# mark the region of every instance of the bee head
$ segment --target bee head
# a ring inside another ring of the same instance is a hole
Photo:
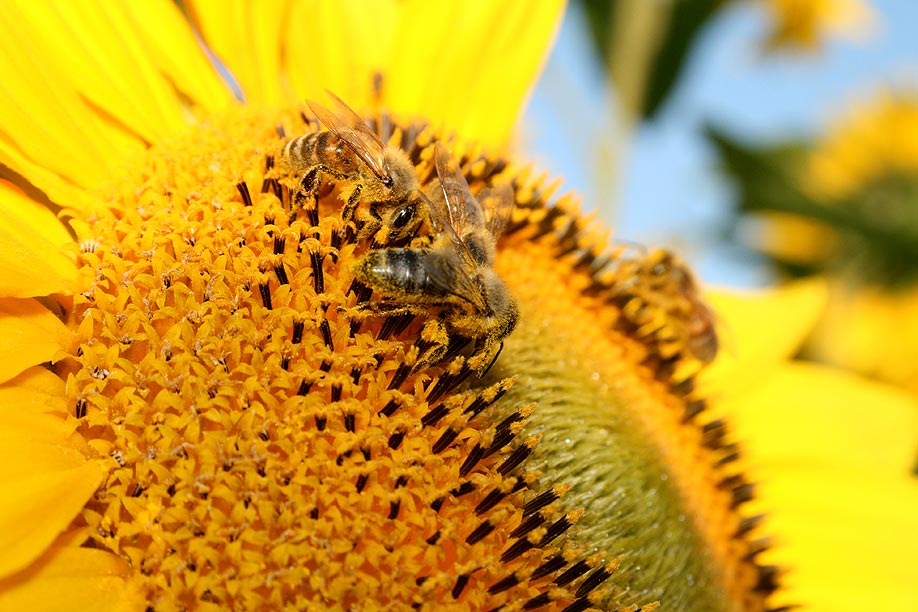
[[[395,148],[389,148],[384,152],[383,165],[386,174],[381,179],[384,186],[393,192],[392,195],[398,199],[406,196],[418,189],[419,185],[416,169],[404,152]]]

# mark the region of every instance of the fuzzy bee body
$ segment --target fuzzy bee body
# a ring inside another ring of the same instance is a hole
[[[330,177],[338,184],[344,204],[342,218],[359,226],[362,236],[372,236],[377,244],[386,244],[409,237],[424,220],[417,173],[406,153],[397,147],[387,146],[363,119],[338,98],[330,94],[338,109],[333,112],[314,102],[308,102],[310,108],[326,129],[290,140],[281,151],[280,165],[289,174],[298,178],[299,186],[294,198],[295,212],[311,205],[310,199],[318,199],[322,175]]]
[[[355,274],[361,281],[385,294],[382,304],[386,307],[402,305],[408,311],[417,312],[419,306],[442,306],[440,317],[448,330],[474,340],[484,355],[482,366],[490,365],[499,353],[505,337],[513,331],[519,316],[517,304],[493,266],[496,252],[496,240],[509,218],[513,205],[513,191],[508,185],[482,192],[477,199],[473,196],[463,175],[442,144],[438,143],[434,154],[441,192],[425,196],[434,233],[428,247],[371,249],[356,265]]]

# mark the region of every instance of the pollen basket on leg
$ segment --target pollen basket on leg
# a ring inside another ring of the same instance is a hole
[[[355,182],[328,171],[312,177],[304,199],[301,179],[278,171],[286,135],[308,134],[320,128],[293,113],[270,115],[249,109],[199,126],[186,137],[159,145],[125,181],[106,187],[110,210],[98,211],[86,226],[96,248],[80,254],[82,281],[71,318],[80,343],[61,367],[81,435],[110,464],[110,474],[76,521],[88,534],[88,545],[112,551],[127,560],[152,610],[185,610],[208,604],[221,609],[347,609],[368,602],[425,610],[466,609],[586,609],[613,568],[565,542],[581,513],[562,505],[563,486],[546,495],[526,466],[540,436],[519,434],[533,406],[505,406],[498,420],[493,409],[513,384],[509,379],[469,385],[482,369],[451,322],[439,323],[437,302],[411,308],[369,308],[374,291],[354,276],[355,263],[380,244],[430,242],[421,221],[408,233],[379,237],[367,228],[383,209],[365,210],[366,200],[354,195]],[[393,136],[422,183],[433,179],[421,129],[406,128]]]

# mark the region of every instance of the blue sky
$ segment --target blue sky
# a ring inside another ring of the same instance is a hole
[[[704,31],[678,87],[655,123],[638,130],[620,162],[613,164],[615,126],[611,120],[614,95],[603,83],[601,70],[584,35],[582,19],[574,10],[567,15],[556,46],[521,124],[520,146],[522,153],[553,174],[565,177],[564,187],[583,195],[586,209],[597,210],[619,239],[673,247],[691,262],[706,282],[742,286],[767,285],[769,278],[765,267],[718,241],[731,199],[730,187],[719,177],[715,157],[700,133],[701,125],[710,120],[745,138],[767,142],[803,134],[813,134],[854,101],[868,97],[878,87],[897,83],[918,92],[918,2],[911,0],[873,0],[880,21],[873,36],[865,42],[833,40],[816,56],[780,54],[764,57],[759,48],[768,27],[761,8],[744,2],[723,11]]]

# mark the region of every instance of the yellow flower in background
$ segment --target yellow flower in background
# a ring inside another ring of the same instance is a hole
[[[763,233],[756,240],[759,249],[779,260],[826,271],[831,279],[831,295],[828,308],[807,349],[817,359],[900,385],[916,393],[918,389],[918,264],[893,239],[911,243],[918,230],[918,98],[912,93],[883,91],[869,99],[860,101],[834,121],[806,155],[798,181],[800,188],[819,205],[858,213],[861,226],[842,228],[790,213],[767,213]],[[870,238],[876,230],[891,232],[888,237]]]
[[[799,48],[805,50],[818,49],[828,36],[842,36],[850,38],[859,38],[870,34],[875,25],[876,16],[870,4],[861,0],[760,0],[771,14],[773,23],[769,46],[777,48]]]
[[[798,601],[815,609],[854,609],[863,604],[907,609],[914,592],[903,558],[915,558],[917,543],[888,535],[914,532],[915,486],[903,477],[905,450],[918,428],[906,400],[833,373],[781,365],[820,310],[820,289],[804,285],[763,300],[720,303],[727,339],[723,355],[697,386],[680,292],[659,294],[676,302],[650,302],[624,259],[604,263],[605,235],[501,151],[559,20],[560,4],[325,4],[194,3],[189,10],[203,37],[239,82],[247,104],[238,104],[173,3],[109,4],[102,12],[75,5],[5,4],[0,22],[0,63],[4,75],[0,263],[0,465],[0,610],[423,609],[576,610],[662,604],[680,610],[757,610]],[[518,204],[495,265],[520,303],[521,320],[488,378],[476,382],[469,357],[451,354],[437,365],[425,365],[424,355],[441,340],[425,322],[397,315],[369,317],[359,307],[368,299],[350,271],[364,249],[339,214],[338,194],[321,192],[314,213],[291,215],[288,185],[271,167],[285,137],[314,130],[298,102],[322,98],[326,87],[382,125],[387,107],[403,129],[392,134],[427,183],[431,182],[431,140],[454,130],[462,139],[450,142],[474,191],[510,179]],[[706,415],[710,395],[714,414],[738,415],[739,433],[755,452],[743,459],[722,424]],[[855,568],[866,585],[851,595],[830,585]],[[753,503],[743,469],[762,481],[766,494]],[[778,572],[770,563],[789,568],[788,589],[771,596]],[[745,510],[751,502],[775,517],[773,528]],[[783,545],[766,551],[757,538],[774,532]],[[879,460],[865,450],[883,440]],[[832,412],[813,410],[833,396]],[[837,520],[837,532],[814,531]],[[418,117],[434,127],[407,126]]]
[[[901,92],[882,91],[870,99],[858,102],[831,123],[810,154],[801,179],[805,190],[818,200],[834,200],[851,196],[864,187],[889,175],[918,175],[918,95]]]

